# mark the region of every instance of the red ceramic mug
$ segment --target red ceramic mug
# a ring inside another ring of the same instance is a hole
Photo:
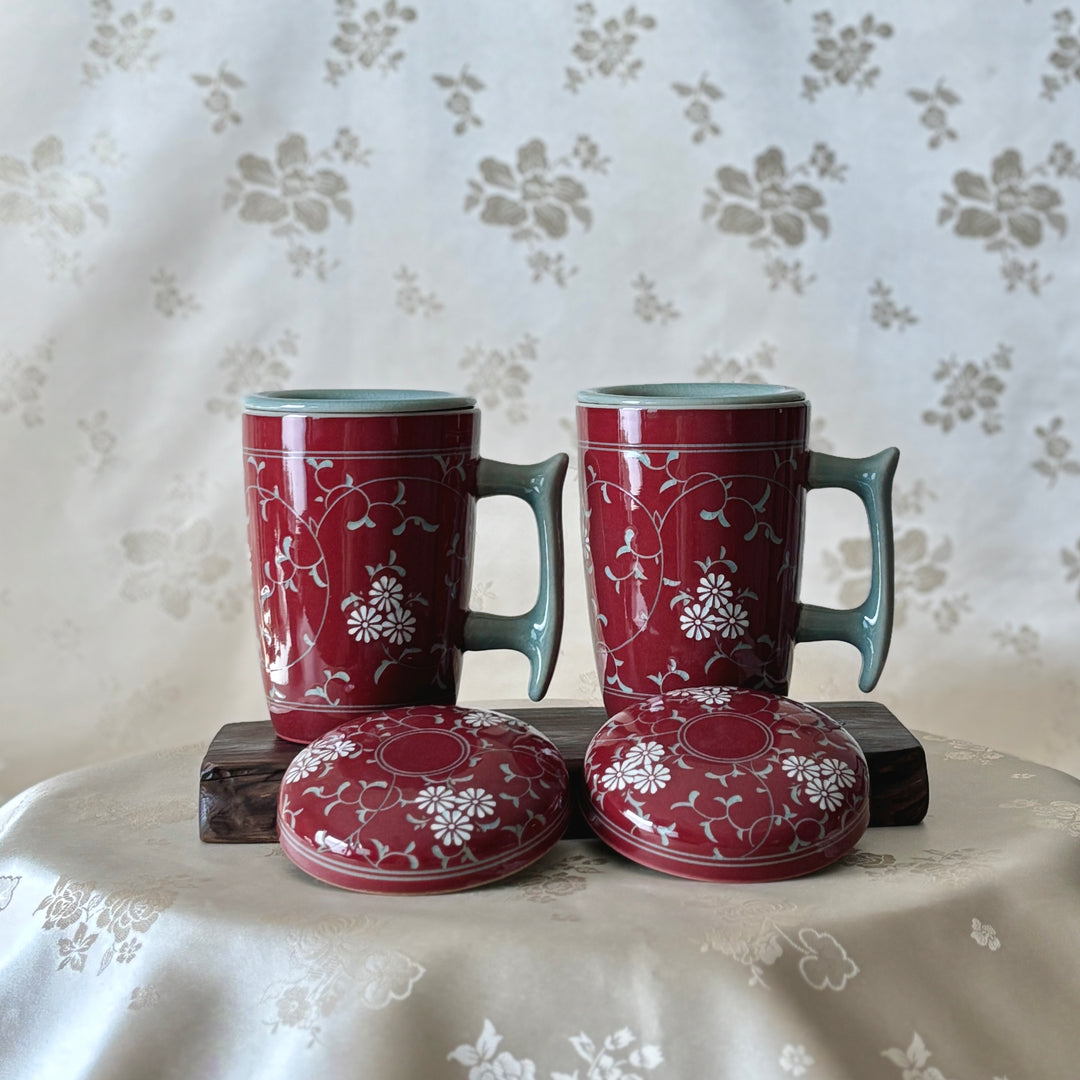
[[[370,710],[417,704],[452,704],[456,699],[463,650],[509,648],[523,652],[531,662],[530,698],[539,700],[550,682],[562,628],[561,490],[568,459],[563,453],[536,465],[510,465],[478,457],[479,417],[474,398],[411,390],[309,390],[260,393],[244,399],[243,431],[249,540],[265,694],[274,729],[281,738],[305,743]],[[516,495],[530,504],[538,524],[541,558],[539,596],[530,612],[513,617],[468,611],[476,499],[497,494]]]
[[[802,391],[778,386],[691,383],[604,387],[579,393],[577,412],[584,550],[600,685],[609,716],[633,703],[684,686],[739,686],[786,694],[796,641],[835,639],[856,644],[862,655],[861,690],[874,688],[885,660],[892,628],[893,570],[891,487],[898,456],[895,447],[859,460],[808,451],[809,405]],[[844,487],[860,495],[868,513],[873,556],[871,589],[865,603],[849,611],[799,604],[798,591],[806,490],[817,487]]]

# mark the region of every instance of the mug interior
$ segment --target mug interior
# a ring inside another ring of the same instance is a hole
[[[266,415],[332,415],[345,416],[458,411],[475,408],[475,398],[441,391],[406,389],[364,389],[303,389],[275,390],[247,395],[243,400],[244,413]]]
[[[644,383],[599,387],[580,391],[577,396],[578,402],[585,405],[624,408],[671,409],[704,408],[753,408],[806,402],[805,394],[801,390],[781,385],[696,382],[674,383]]]

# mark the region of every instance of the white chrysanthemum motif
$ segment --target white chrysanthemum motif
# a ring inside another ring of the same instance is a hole
[[[460,846],[468,840],[473,832],[474,826],[468,814],[456,806],[436,814],[431,824],[435,836],[449,846]]]
[[[836,810],[843,804],[844,798],[842,793],[832,778],[817,776],[808,778],[805,789],[806,795],[810,802],[825,810],[830,811]]]
[[[399,606],[403,593],[402,583],[388,575],[384,575],[372,583],[369,595],[371,604],[379,611],[387,612]]]
[[[482,819],[494,814],[496,804],[494,796],[482,788],[469,788],[460,792],[455,799],[456,805],[471,818]]]
[[[742,604],[728,602],[719,606],[713,617],[715,627],[724,638],[735,638],[745,633],[749,626],[749,616]]]
[[[395,644],[404,644],[410,642],[415,630],[416,620],[413,614],[407,609],[394,605],[386,616],[381,627],[382,632],[386,638]]]
[[[367,605],[361,605],[349,614],[347,626],[348,633],[358,641],[369,642],[379,639],[382,627],[382,617],[375,607]]]
[[[672,776],[667,766],[659,762],[646,760],[631,775],[631,782],[637,791],[647,794],[655,793],[665,787]]]
[[[327,742],[323,744],[322,755],[324,759],[329,760],[344,757],[356,751],[356,744],[346,736],[336,734],[331,736]]]
[[[718,707],[726,706],[731,702],[732,690],[720,687],[695,687],[679,689],[669,692],[669,697],[691,699],[703,704]]]
[[[623,790],[630,784],[636,772],[635,767],[622,760],[616,760],[609,765],[600,778],[600,785],[607,790]]]
[[[702,575],[697,588],[697,596],[701,602],[710,607],[719,607],[722,602],[730,601],[733,591],[732,584],[723,572],[714,572]]]
[[[505,718],[493,713],[480,710],[474,710],[467,713],[463,718],[463,722],[470,727],[479,728],[494,726],[505,723]]]
[[[651,741],[635,743],[624,755],[624,761],[631,767],[637,767],[647,762],[658,762],[664,757],[664,748],[660,742]]]
[[[782,770],[795,781],[802,782],[820,775],[820,769],[818,765],[812,758],[799,755],[789,755],[782,761]]]
[[[427,786],[420,791],[415,801],[417,806],[426,813],[433,814],[450,810],[454,808],[456,799],[453,789],[446,784]]]
[[[856,775],[853,769],[846,763],[840,760],[829,758],[820,762],[819,766],[822,779],[832,779],[836,786],[843,788],[852,788],[856,782]]]
[[[813,1057],[808,1053],[803,1045],[787,1044],[782,1049],[779,1060],[780,1067],[787,1073],[794,1077],[800,1077],[806,1074],[807,1070],[813,1066],[815,1062]]]
[[[680,614],[681,629],[687,637],[693,640],[704,640],[719,628],[716,617],[707,604],[687,604]]]
[[[325,755],[318,750],[314,750],[309,746],[300,751],[290,764],[284,777],[284,783],[292,783],[312,775],[325,760]]]

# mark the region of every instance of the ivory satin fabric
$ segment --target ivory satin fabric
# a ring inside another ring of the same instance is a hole
[[[246,391],[285,386],[410,386],[473,393],[483,409],[483,453],[527,462],[572,449],[575,390],[628,380],[755,380],[797,385],[811,398],[816,448],[859,457],[895,443],[903,453],[896,482],[897,616],[893,648],[877,695],[907,723],[993,744],[1076,773],[1080,766],[1076,657],[1080,649],[1080,225],[1079,5],[1069,0],[934,4],[863,2],[526,3],[336,0],[283,4],[194,0],[6,0],[0,13],[0,639],[0,797],[62,770],[139,751],[207,740],[224,723],[263,716],[244,532],[238,403]],[[857,604],[868,583],[866,523],[854,498],[811,495],[802,578],[805,601]],[[481,508],[472,602],[490,612],[524,611],[535,591],[534,529],[525,507],[498,499]],[[566,493],[567,620],[552,698],[598,700],[580,552],[575,474]],[[792,696],[813,700],[857,697],[858,655],[842,643],[798,647]],[[518,655],[467,656],[462,701],[524,698],[528,671]]]
[[[204,845],[197,839],[195,783],[201,749],[193,746],[82,770],[45,782],[0,809],[0,1071],[11,1080],[352,1077],[482,1080],[752,1078],[823,1080],[1073,1080],[1077,1074],[1075,1020],[1080,1004],[1080,780],[968,742],[927,735],[932,805],[923,826],[870,830],[844,863],[806,878],[761,886],[688,883],[637,867],[593,841],[562,841],[532,869],[481,890],[434,897],[391,898],[348,893],[306,878],[272,845]]]

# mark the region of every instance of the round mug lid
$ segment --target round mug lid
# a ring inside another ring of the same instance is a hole
[[[470,410],[476,406],[475,398],[441,391],[375,388],[301,389],[271,390],[246,395],[243,399],[243,411],[248,414],[272,416],[291,415],[326,417],[372,416],[408,413],[425,413]]]
[[[560,839],[569,818],[568,773],[559,751],[547,737],[522,720],[491,711],[437,705],[397,708],[344,723],[302,749],[286,771],[279,794],[277,821],[282,850],[300,869],[326,883],[363,892],[430,894],[476,887],[516,872],[542,856]]]
[[[611,718],[593,737],[585,757],[586,817],[596,834],[616,851],[643,865],[672,875],[704,881],[766,882],[808,874],[839,860],[855,847],[869,823],[869,771],[859,744],[841,725],[818,710],[791,699],[756,690],[704,687],[677,690],[633,705]]]

